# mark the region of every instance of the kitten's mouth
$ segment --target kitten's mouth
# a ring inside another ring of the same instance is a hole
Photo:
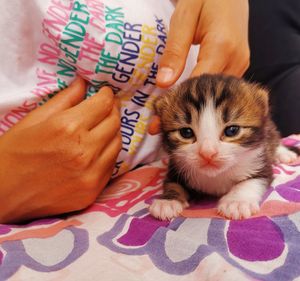
[[[220,168],[220,164],[216,162],[212,161],[207,161],[203,163],[201,163],[201,168],[209,168],[218,169]]]

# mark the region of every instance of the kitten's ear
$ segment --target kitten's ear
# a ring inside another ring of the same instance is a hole
[[[159,97],[155,99],[154,103],[153,107],[154,105],[154,108],[156,115],[161,116],[162,112],[165,102],[165,96],[162,95],[160,96]]]
[[[160,125],[161,124],[160,120],[160,116],[161,116],[165,101],[164,100],[164,96],[158,96],[160,97],[156,98],[153,105],[154,109],[154,114],[151,119],[149,125],[148,129],[148,133],[151,135],[155,135],[160,133],[161,130]]]
[[[256,92],[258,99],[259,105],[263,108],[264,114],[264,116],[267,116],[269,113],[269,93],[266,89],[259,87],[257,91]]]

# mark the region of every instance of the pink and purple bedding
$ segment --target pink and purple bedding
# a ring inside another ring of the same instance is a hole
[[[161,193],[162,184],[166,170],[166,161],[162,160],[134,170],[113,181],[98,199],[96,203],[83,212],[56,218],[40,219],[24,225],[0,225],[0,280],[120,280],[124,281],[145,280],[231,280],[264,280],[277,281],[300,280],[300,161],[290,165],[274,165],[274,181],[264,197],[261,212],[254,217],[246,220],[231,221],[218,216],[215,208],[217,200],[208,198],[194,204],[179,217],[171,221],[159,221],[150,216],[147,208],[152,199]],[[288,145],[300,146],[300,136],[293,135],[283,141]]]

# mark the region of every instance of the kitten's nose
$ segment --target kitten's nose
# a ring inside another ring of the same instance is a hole
[[[200,146],[199,151],[199,156],[205,160],[209,161],[216,157],[218,155],[218,151],[215,145],[210,142],[209,140],[205,139]]]

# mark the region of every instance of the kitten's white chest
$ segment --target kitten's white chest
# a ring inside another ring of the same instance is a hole
[[[199,173],[197,177],[191,177],[188,181],[188,185],[195,190],[210,194],[219,196],[224,194],[228,192],[232,187],[234,185],[234,181],[228,176],[224,176],[222,173],[222,176],[209,177]]]
[[[188,185],[194,189],[210,194],[220,196],[225,194],[229,192],[233,186],[239,182],[251,177],[255,173],[264,166],[264,161],[257,156],[261,153],[261,147],[249,153],[243,157],[234,165],[228,169],[214,176],[209,176],[199,170],[195,171],[195,167],[191,169],[190,177],[188,179]]]

